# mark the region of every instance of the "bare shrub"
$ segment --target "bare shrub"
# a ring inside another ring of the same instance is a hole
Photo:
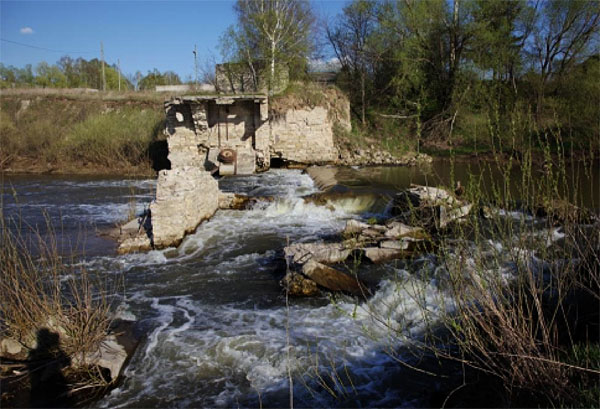
[[[21,343],[28,350],[35,348],[36,333],[41,329],[47,329],[59,335],[61,350],[69,357],[95,351],[106,336],[111,322],[111,296],[113,292],[110,285],[93,276],[85,268],[65,262],[57,249],[56,236],[49,223],[49,233],[43,235],[19,220],[16,221],[6,218],[0,206],[0,299],[0,323],[2,334]]]

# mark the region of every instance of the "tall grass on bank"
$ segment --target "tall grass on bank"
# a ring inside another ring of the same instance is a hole
[[[140,174],[150,174],[152,170],[152,160],[159,142],[163,138],[164,116],[161,103],[137,101],[105,101],[101,99],[78,100],[56,99],[51,97],[26,100],[2,96],[1,102],[0,119],[0,169],[46,171],[110,173],[125,172]]]
[[[433,249],[414,263],[401,264],[416,280],[394,279],[401,298],[409,297],[419,307],[424,329],[422,334],[416,336],[410,332],[411,325],[391,309],[366,302],[361,308],[367,309],[372,318],[387,328],[388,337],[395,341],[389,351],[390,356],[405,366],[397,345],[411,345],[417,354],[446,358],[486,375],[487,382],[499,382],[503,388],[502,396],[496,395],[500,402],[478,401],[476,405],[536,406],[541,405],[586,407],[598,404],[600,393],[600,232],[599,197],[584,203],[584,190],[594,192],[599,178],[588,158],[579,158],[563,144],[560,124],[555,124],[553,132],[541,131],[533,126],[524,134],[522,129],[532,124],[515,119],[507,136],[491,125],[485,138],[495,142],[481,172],[471,174],[469,180],[461,180],[464,192],[460,198],[473,204],[469,217],[444,228],[431,228],[440,225],[413,217],[410,224],[431,230]],[[454,191],[454,156],[447,161],[451,181],[445,190]],[[448,391],[459,403],[470,402],[458,389]],[[504,152],[516,149],[520,153],[507,158]],[[463,387],[476,380],[465,375]],[[478,389],[489,387],[485,382]],[[485,175],[500,175],[492,179]]]
[[[34,229],[23,225],[23,221],[7,219],[0,206],[0,299],[0,328],[3,336],[19,342],[30,355],[36,344],[40,331],[47,330],[58,335],[60,349],[69,358],[84,358],[85,354],[97,351],[100,344],[106,336],[111,322],[111,297],[114,293],[114,286],[95,277],[84,268],[68,263],[58,251],[56,235],[49,224],[49,233],[42,235]]]
[[[88,162],[106,166],[139,166],[149,163],[148,151],[162,118],[153,111],[127,108],[118,111],[114,111],[99,115],[95,115],[82,122],[76,124],[58,145],[58,149],[73,162]]]
[[[583,184],[584,177],[568,164],[577,161],[561,144],[560,126],[555,134],[531,130],[529,138],[515,143],[519,128],[509,136],[490,138],[499,142],[492,149],[495,155],[487,167],[500,169],[502,176],[484,188],[480,179],[473,177],[467,184],[467,199],[475,205],[467,222],[455,226],[440,236],[439,257],[448,276],[449,289],[456,307],[443,318],[453,343],[459,347],[461,360],[500,379],[505,388],[508,402],[515,398],[519,404],[537,402],[541,404],[586,406],[597,402],[588,398],[600,393],[600,359],[594,357],[594,351],[600,351],[600,223],[597,213],[580,205],[581,189],[594,189]],[[507,149],[503,142],[518,146],[521,156],[507,161],[500,154]],[[521,171],[520,180],[511,180],[517,165]],[[533,165],[536,153],[543,164],[539,169]],[[589,183],[598,183],[597,176],[590,175]]]

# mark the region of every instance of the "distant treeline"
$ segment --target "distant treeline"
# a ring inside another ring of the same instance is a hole
[[[180,77],[172,71],[159,72],[156,68],[144,75],[139,71],[131,75],[120,75],[117,64],[104,64],[104,80],[103,78],[102,61],[98,59],[86,60],[82,58],[74,59],[64,55],[56,64],[51,65],[46,62],[41,62],[35,66],[28,64],[21,68],[0,64],[0,88],[44,87],[49,88],[87,88],[103,90],[105,81],[105,90],[154,90],[156,85],[177,85],[182,83]]]

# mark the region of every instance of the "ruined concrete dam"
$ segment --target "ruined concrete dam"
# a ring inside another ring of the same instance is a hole
[[[264,94],[243,94],[230,96],[218,95],[185,96],[165,101],[166,129],[170,169],[159,171],[156,196],[144,218],[132,221],[122,229],[119,250],[120,254],[178,245],[185,235],[194,231],[201,222],[210,218],[227,198],[220,193],[217,182],[212,175],[247,175],[268,170],[274,160],[294,163],[309,164],[334,163],[339,155],[334,143],[333,129],[336,125],[350,131],[350,106],[346,98],[337,98],[335,111],[326,101],[322,106],[286,106],[269,108],[269,100]]]

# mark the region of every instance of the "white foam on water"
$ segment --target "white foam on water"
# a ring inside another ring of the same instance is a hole
[[[152,309],[156,311],[155,325],[143,349],[129,366],[136,371],[126,373],[130,386],[104,400],[103,406],[121,405],[128,406],[144,401],[147,394],[169,385],[175,391],[188,387],[202,389],[204,406],[231,406],[236,400],[245,401],[252,398],[258,391],[264,394],[286,390],[288,365],[296,376],[302,376],[316,366],[322,370],[332,370],[331,365],[346,365],[357,387],[376,390],[382,378],[382,364],[392,364],[393,360],[382,352],[385,347],[415,341],[425,328],[424,314],[428,314],[431,321],[444,309],[448,301],[432,282],[421,282],[402,271],[398,271],[403,280],[387,280],[382,282],[379,290],[367,303],[357,304],[349,299],[319,307],[292,305],[288,312],[284,306],[271,309],[241,309],[233,305],[209,306],[188,297],[148,300]],[[290,343],[286,343],[286,325],[289,313]],[[307,399],[308,392],[300,385],[297,393]],[[327,401],[328,395],[321,390],[319,399]]]

